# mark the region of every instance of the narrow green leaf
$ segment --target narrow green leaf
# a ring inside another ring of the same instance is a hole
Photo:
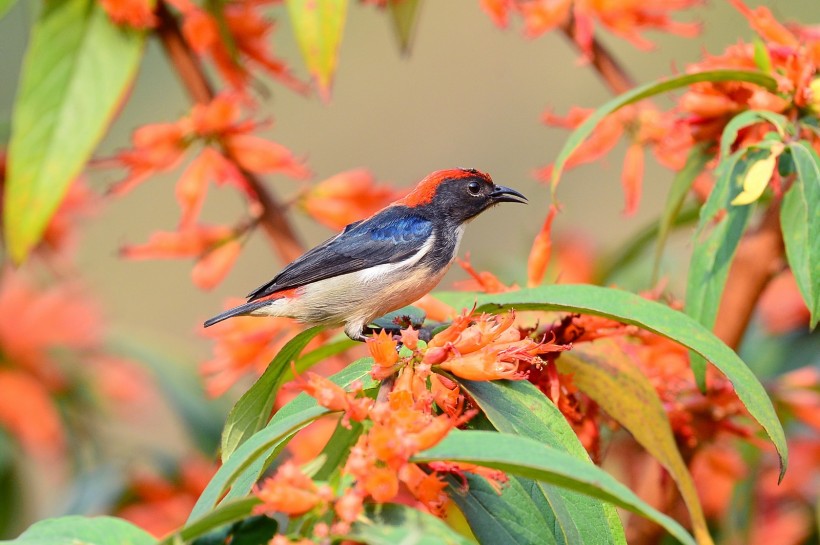
[[[325,457],[324,462],[313,477],[315,480],[322,481],[328,480],[335,470],[341,468],[345,463],[353,446],[355,445],[363,430],[362,424],[354,421],[349,422],[349,427],[344,426],[340,420],[321,454]]]
[[[330,342],[300,356],[294,363],[292,368],[288,367],[284,373],[281,380],[282,384],[294,379],[293,369],[300,374],[308,370],[316,364],[328,358],[342,353],[360,344],[358,341],[354,341],[348,338],[334,342]]]
[[[64,0],[57,2],[46,2],[34,28],[24,62],[13,114],[4,207],[5,237],[10,257],[20,263],[38,242],[71,183],[80,172],[103,135],[136,74],[143,52],[145,32],[115,26],[96,0]]]
[[[15,5],[17,0],[0,0],[0,19],[2,19],[6,14]]]
[[[384,504],[369,507],[367,511],[367,521],[355,523],[346,538],[369,545],[476,545],[473,541],[457,533],[437,517],[403,505],[391,504]]]
[[[347,0],[287,0],[288,11],[295,35],[308,69],[315,81],[319,92],[324,100],[328,100],[336,67],[348,6]]]
[[[24,532],[16,539],[0,542],[3,545],[152,545],[156,544],[156,539],[145,531],[130,523],[117,518],[100,516],[96,517],[70,516],[43,520],[35,523]]]
[[[255,506],[262,502],[254,496],[223,504],[200,518],[186,523],[184,527],[164,537],[157,545],[173,545],[180,541],[189,541],[230,523],[243,519],[251,514]]]
[[[662,335],[696,352],[717,367],[733,385],[735,391],[753,418],[759,422],[774,444],[780,457],[781,479],[786,470],[788,449],[783,429],[765,389],[736,353],[700,324],[688,316],[667,306],[618,289],[586,285],[548,285],[497,294],[453,293],[437,293],[436,296],[457,308],[468,308],[477,302],[477,312],[499,312],[512,308],[520,311],[531,310],[549,310],[596,315],[606,317]]]
[[[227,418],[223,431],[221,445],[221,458],[224,463],[243,442],[263,427],[269,418],[280,386],[284,382],[283,375],[289,369],[289,365],[319,333],[325,329],[321,326],[317,326],[299,333],[284,346],[274,358],[260,377],[249,390],[244,393],[231,410]]]
[[[673,536],[686,545],[694,545],[695,541],[676,521],[651,507],[606,472],[595,466],[529,438],[514,435],[483,431],[458,431],[454,430],[437,445],[414,456],[411,461],[417,462],[450,461],[471,463],[504,471],[508,473],[565,487],[610,502],[643,516],[661,525]]]
[[[766,150],[741,150],[720,164],[716,172],[717,180],[706,202],[701,209],[699,224],[694,236],[694,248],[689,268],[685,301],[685,310],[687,314],[711,330],[714,326],[730,266],[755,206],[731,206],[731,202],[742,190],[742,180],[756,160]],[[691,365],[696,381],[702,392],[706,390],[706,360],[692,354]],[[723,212],[723,217],[717,218]]]
[[[548,398],[528,381],[459,381],[463,388],[474,400],[495,429],[501,432],[524,436],[567,453],[593,466],[587,452],[563,415]],[[567,490],[560,490],[560,497],[556,498],[556,489],[539,482],[540,491],[551,506],[560,508],[555,514],[556,538],[561,542],[561,534],[567,537],[569,543],[612,544],[626,544],[623,528],[613,506],[590,497]],[[566,509],[566,518],[561,511],[562,507]]]
[[[329,411],[317,405],[315,399],[302,393],[280,409],[273,417],[264,429],[256,433],[241,445],[217,472],[208,484],[195,505],[187,522],[197,520],[213,509],[228,488],[231,492],[221,501],[225,502],[244,497],[265,469],[266,463],[275,452],[284,448],[293,434]],[[367,380],[373,363],[372,358],[361,358],[330,378],[335,383],[346,387],[357,380]],[[364,387],[372,386],[372,378]]]
[[[559,371],[572,375],[573,383],[591,398],[613,418],[627,429],[635,439],[640,444],[667,469],[677,484],[691,517],[695,538],[700,545],[713,544],[694,482],[680,453],[666,412],[653,386],[613,341],[606,339],[599,341],[576,345],[572,351],[561,355],[556,361]]]
[[[703,171],[712,156],[703,143],[693,147],[688,156],[684,167],[676,174],[669,192],[659,224],[652,270],[651,284],[655,285],[659,279],[660,264],[664,248],[672,227],[695,180]]]
[[[810,326],[813,330],[820,319],[820,158],[809,143],[803,141],[789,145],[797,173],[797,178],[784,197],[781,209],[781,222],[787,258],[803,298],[810,312]]]
[[[599,108],[569,136],[555,161],[551,181],[553,199],[566,162],[572,154],[606,116],[625,106],[662,93],[700,82],[707,81],[717,82],[722,81],[741,81],[757,84],[769,90],[775,90],[777,86],[776,81],[770,76],[757,72],[738,70],[715,70],[689,74],[685,74],[649,83],[631,90],[607,102]]]
[[[450,496],[465,516],[473,533],[480,543],[492,544],[496,543],[528,545],[535,543],[546,545],[558,545],[550,521],[544,516],[552,513],[549,505],[537,506],[522,482],[534,485],[534,481],[512,477],[499,493],[482,477],[469,473],[464,476],[469,488],[464,492],[461,480],[452,477],[448,478]],[[545,498],[541,495],[542,503]]]
[[[421,0],[388,0],[388,6],[394,26],[396,36],[400,49],[403,54],[409,54],[420,12]]]

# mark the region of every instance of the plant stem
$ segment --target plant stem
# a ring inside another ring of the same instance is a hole
[[[600,77],[609,88],[612,93],[616,95],[622,94],[636,86],[636,82],[626,71],[605,46],[600,43],[597,38],[593,37],[589,54],[591,63]],[[574,22],[571,18],[568,22],[561,26],[561,30],[574,46],[581,48],[576,40],[577,36],[577,29]]]
[[[157,4],[156,12],[159,22],[156,32],[168,57],[192,100],[198,103],[208,103],[214,98],[215,93],[199,61],[182,36],[177,19],[168,9],[164,2],[160,0]],[[283,261],[290,262],[302,255],[304,248],[285,214],[284,209],[267,189],[258,177],[246,171],[241,171],[262,208],[259,221],[265,232]]]

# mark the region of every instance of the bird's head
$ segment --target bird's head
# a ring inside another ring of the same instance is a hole
[[[459,223],[468,221],[493,205],[503,202],[527,203],[526,197],[519,192],[510,188],[494,184],[490,176],[475,169],[450,169],[435,172],[427,176],[406,196],[398,203],[410,207],[430,207],[436,212]]]

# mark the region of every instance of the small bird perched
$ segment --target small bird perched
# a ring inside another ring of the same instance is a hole
[[[290,317],[304,324],[345,325],[345,332],[351,339],[364,341],[364,329],[373,319],[412,303],[433,289],[444,275],[455,258],[466,223],[493,205],[503,202],[527,203],[527,199],[518,191],[494,184],[490,176],[473,169],[452,169],[434,172],[422,180],[409,194],[366,219],[348,225],[342,232],[309,251],[285,267],[277,276],[248,295],[248,302],[209,319],[203,325],[208,327],[233,316],[269,316]]]

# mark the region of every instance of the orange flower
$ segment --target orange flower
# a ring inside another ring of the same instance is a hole
[[[209,290],[213,288],[223,280],[230,270],[241,252],[242,244],[236,238],[214,247],[198,260],[191,272],[191,277],[194,285],[203,290]]]
[[[51,457],[61,454],[65,447],[65,435],[63,431],[61,418],[54,400],[52,400],[44,384],[29,374],[14,370],[0,369],[0,405],[0,428],[5,428],[31,454],[44,454]]]
[[[200,371],[205,377],[206,392],[213,397],[222,395],[241,377],[248,374],[259,376],[288,340],[301,330],[300,326],[291,320],[284,318],[276,318],[260,319],[252,317],[236,317],[203,330],[203,335],[215,341],[212,358],[200,365]],[[226,301],[224,308],[232,308],[243,301],[234,299]]]
[[[372,174],[364,169],[356,169],[337,174],[315,185],[303,197],[301,203],[307,213],[316,220],[332,229],[341,229],[351,223],[368,217],[401,196],[406,192],[392,189],[388,186],[377,185]]]
[[[131,259],[156,259],[190,257],[200,257],[215,245],[223,243],[234,236],[233,230],[225,226],[204,226],[200,225],[173,232],[156,232],[151,235],[147,244],[126,246],[121,251],[122,256]]]
[[[449,498],[445,491],[447,484],[438,472],[426,473],[416,464],[407,464],[399,471],[399,477],[417,500],[433,514],[437,516],[443,516],[449,503]]]
[[[267,479],[254,489],[254,493],[263,503],[255,508],[255,513],[268,513],[279,512],[293,516],[301,515],[328,501],[328,491],[321,489],[293,463],[288,461],[281,465],[273,477]]]
[[[391,375],[395,372],[395,366],[399,358],[397,351],[397,343],[393,339],[386,331],[382,330],[378,335],[374,334],[372,338],[367,339],[367,345],[371,355],[374,358],[375,364],[373,372],[374,376],[377,380],[385,378]]]
[[[348,392],[343,388],[330,380],[315,373],[306,372],[307,380],[297,376],[295,380],[298,386],[307,394],[315,398],[318,404],[333,411],[344,411],[343,426],[350,419],[357,421],[362,421],[368,416],[368,412],[373,404],[373,400],[366,397],[356,398],[356,387],[353,387],[354,392]],[[358,384],[359,391],[362,386]]]
[[[364,489],[377,503],[385,503],[394,499],[398,493],[399,489],[399,482],[396,473],[388,468],[383,467],[377,468],[370,471],[364,482]]]
[[[427,319],[429,320],[442,322],[450,320],[458,314],[456,310],[451,306],[443,302],[429,294],[427,294],[420,299],[413,303],[413,305],[423,310]]]
[[[153,2],[150,0],[100,0],[102,7],[107,13],[111,20],[117,24],[130,26],[137,29],[144,29],[156,26],[157,20],[153,12]]]
[[[288,149],[277,143],[247,134],[228,135],[224,139],[224,144],[230,156],[245,170],[256,173],[280,173],[293,178],[301,179],[309,177],[311,173]]]
[[[469,291],[482,291],[486,293],[499,293],[516,290],[518,286],[514,284],[510,286],[504,284],[493,274],[487,271],[477,272],[472,266],[469,261],[469,253],[464,259],[456,258],[456,262],[473,278],[471,280],[456,282],[455,287],[460,290]]]
[[[528,259],[528,279],[527,284],[529,288],[541,284],[550,258],[552,246],[551,235],[552,222],[559,209],[555,205],[551,205],[543,226],[541,230],[534,240]]]
[[[270,50],[272,40],[270,35],[274,27],[274,22],[266,19],[260,11],[263,3],[256,0],[240,0],[219,5],[225,26],[221,27],[215,16],[196,5],[189,0],[169,0],[183,15],[182,33],[186,40],[199,55],[210,57],[221,76],[236,90],[243,90],[252,77],[248,66],[256,65],[293,90],[300,93],[306,93],[308,88],[306,84],[295,78],[285,63],[274,56]]]

